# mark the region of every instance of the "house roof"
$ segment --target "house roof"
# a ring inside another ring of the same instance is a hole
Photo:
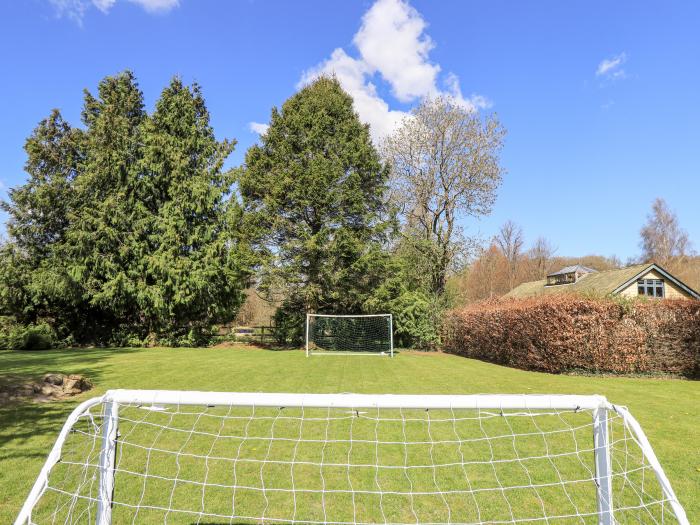
[[[566,292],[591,293],[605,295],[617,293],[626,287],[641,276],[651,270],[655,270],[684,290],[692,297],[700,300],[700,295],[662,268],[655,264],[641,264],[619,269],[591,273],[573,283],[558,285],[547,285],[546,280],[542,280],[523,283],[509,292],[505,297],[521,298]]]
[[[575,272],[584,273],[593,273],[597,272],[596,270],[579,264],[567,266],[556,272],[547,275],[552,276],[561,275]]]

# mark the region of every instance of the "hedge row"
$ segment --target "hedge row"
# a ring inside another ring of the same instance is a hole
[[[666,373],[700,378],[700,301],[674,300],[657,301],[583,298],[579,296],[558,295],[524,300],[503,300],[482,302],[448,312],[443,325],[443,343],[446,352],[523,369],[557,373],[577,371],[623,374],[638,373]]]

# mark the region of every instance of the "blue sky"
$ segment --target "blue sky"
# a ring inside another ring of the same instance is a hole
[[[700,2],[579,1],[502,2],[497,0],[448,2],[386,0],[349,2],[305,1],[121,0],[29,0],[4,3],[0,26],[0,123],[0,190],[23,183],[24,141],[38,121],[58,106],[69,121],[78,125],[84,87],[93,90],[101,77],[129,68],[136,73],[150,109],[172,75],[202,84],[217,135],[239,140],[231,164],[237,164],[268,119],[271,106],[281,104],[305,80],[320,72],[334,71],[354,97],[361,117],[372,125],[377,139],[425,96],[448,92],[476,111],[497,112],[508,133],[502,159],[507,172],[491,217],[463,222],[467,232],[487,239],[509,218],[522,226],[528,243],[542,235],[558,248],[557,255],[616,254],[624,260],[638,254],[639,230],[656,196],[664,197],[700,250],[700,164],[697,157],[700,150]]]

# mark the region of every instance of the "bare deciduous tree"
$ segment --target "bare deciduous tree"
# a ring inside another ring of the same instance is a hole
[[[531,265],[531,276],[537,280],[545,278],[551,268],[551,261],[556,249],[543,237],[538,237],[530,249],[528,255]]]
[[[524,242],[522,228],[509,219],[500,229],[494,240],[508,263],[508,282],[509,290],[514,287],[518,268],[518,264],[522,254],[521,253]]]
[[[498,159],[505,132],[495,116],[482,118],[476,113],[459,106],[453,99],[443,97],[422,102],[385,143],[382,151],[392,170],[392,197],[404,222],[404,235],[416,240],[415,247],[431,260],[431,286],[433,293],[443,295],[448,273],[468,243],[457,223],[458,219],[467,216],[480,216],[490,213],[503,172]]]
[[[640,231],[640,246],[642,250],[642,259],[646,262],[654,261],[662,265],[668,265],[672,262],[681,260],[687,257],[691,251],[691,244],[685,231],[679,225],[676,214],[669,208],[663,199],[657,198],[652,205],[652,211],[647,217],[647,221]]]

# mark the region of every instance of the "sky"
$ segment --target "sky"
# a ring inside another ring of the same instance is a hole
[[[149,110],[173,75],[202,86],[217,137],[239,141],[229,165],[241,164],[246,149],[263,133],[271,111],[317,74],[334,73],[352,96],[361,119],[370,124],[374,141],[382,140],[425,97],[448,94],[466,109],[485,115],[495,112],[508,132],[501,158],[505,173],[492,214],[462,221],[466,233],[488,240],[507,219],[522,226],[527,245],[542,235],[564,256],[616,255],[624,261],[639,256],[639,232],[656,197],[664,198],[700,252],[700,99],[700,2],[602,1],[553,1],[523,2],[492,0],[437,2],[421,0],[332,1],[96,0],[27,0],[3,2],[0,24],[0,195],[25,180],[23,142],[39,121],[57,107],[73,125],[79,125],[83,88],[94,92],[100,79],[130,68],[137,76]]]

